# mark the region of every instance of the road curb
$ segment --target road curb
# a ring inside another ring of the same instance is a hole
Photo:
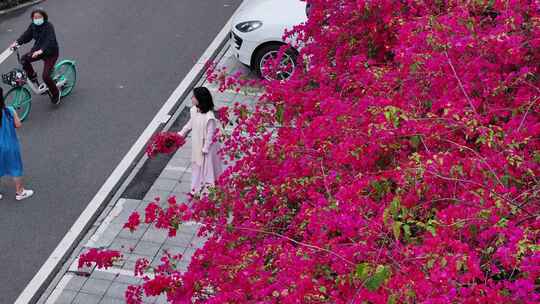
[[[44,1],[45,0],[35,0],[30,2],[29,2],[18,5],[14,7],[8,9],[0,10],[0,16],[6,14],[13,12],[17,10],[22,9],[27,7],[32,6]]]
[[[164,104],[143,132],[93,198],[49,257],[16,300],[14,304],[36,303],[72,253],[111,200],[119,191],[124,182],[136,168],[136,164],[143,158],[146,144],[155,132],[163,130],[170,122],[177,110],[181,109],[185,97],[204,75],[206,71],[206,63],[216,57],[229,40],[229,29],[232,21],[231,17],[213,41]]]

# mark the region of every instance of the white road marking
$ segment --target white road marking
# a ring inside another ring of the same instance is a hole
[[[12,52],[9,48],[7,49],[0,54],[0,64],[4,62],[13,52],[13,50]]]
[[[168,119],[168,114],[173,108],[178,100],[190,87],[199,74],[204,72],[208,60],[211,59],[215,52],[228,38],[232,20],[232,16],[203,54],[168,99],[121,161],[114,170],[58,245],[33,278],[24,289],[15,302],[15,304],[24,304],[36,301],[35,296],[45,288],[53,273],[62,263],[85,230],[89,222],[97,213],[103,203],[107,200],[117,184],[121,179],[130,169],[131,164],[136,160],[138,154],[145,149],[146,144],[160,125]],[[244,5],[245,1],[243,1],[237,10]]]

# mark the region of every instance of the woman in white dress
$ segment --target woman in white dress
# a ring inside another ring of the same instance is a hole
[[[219,148],[219,143],[213,139],[217,131],[219,122],[214,115],[214,105],[212,96],[209,90],[205,87],[198,87],[193,90],[192,105],[190,112],[190,119],[179,133],[183,138],[191,130],[192,144],[192,177],[191,188],[193,193],[197,193],[202,190],[207,186],[214,185],[217,179],[222,172],[222,162],[218,154]]]

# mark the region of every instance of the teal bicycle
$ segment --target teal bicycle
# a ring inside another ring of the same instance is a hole
[[[28,80],[26,73],[20,68],[16,68],[11,71],[2,75],[2,81],[6,84],[12,87],[4,97],[6,106],[11,106],[16,110],[21,120],[25,120],[28,116],[30,112],[32,103],[32,91],[34,94],[43,95],[49,91],[47,87],[43,82],[37,87],[33,82]],[[59,89],[60,97],[63,98],[71,94],[76,84],[77,78],[77,74],[75,61],[69,60],[62,60],[55,65],[53,72],[53,79]],[[19,46],[12,49],[17,55],[18,62],[22,67],[21,60],[21,56],[19,50]]]

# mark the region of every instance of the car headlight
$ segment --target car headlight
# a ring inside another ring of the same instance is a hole
[[[261,27],[264,24],[260,21],[245,21],[247,22],[242,22],[236,25],[235,28],[239,31],[244,33],[253,31]]]

